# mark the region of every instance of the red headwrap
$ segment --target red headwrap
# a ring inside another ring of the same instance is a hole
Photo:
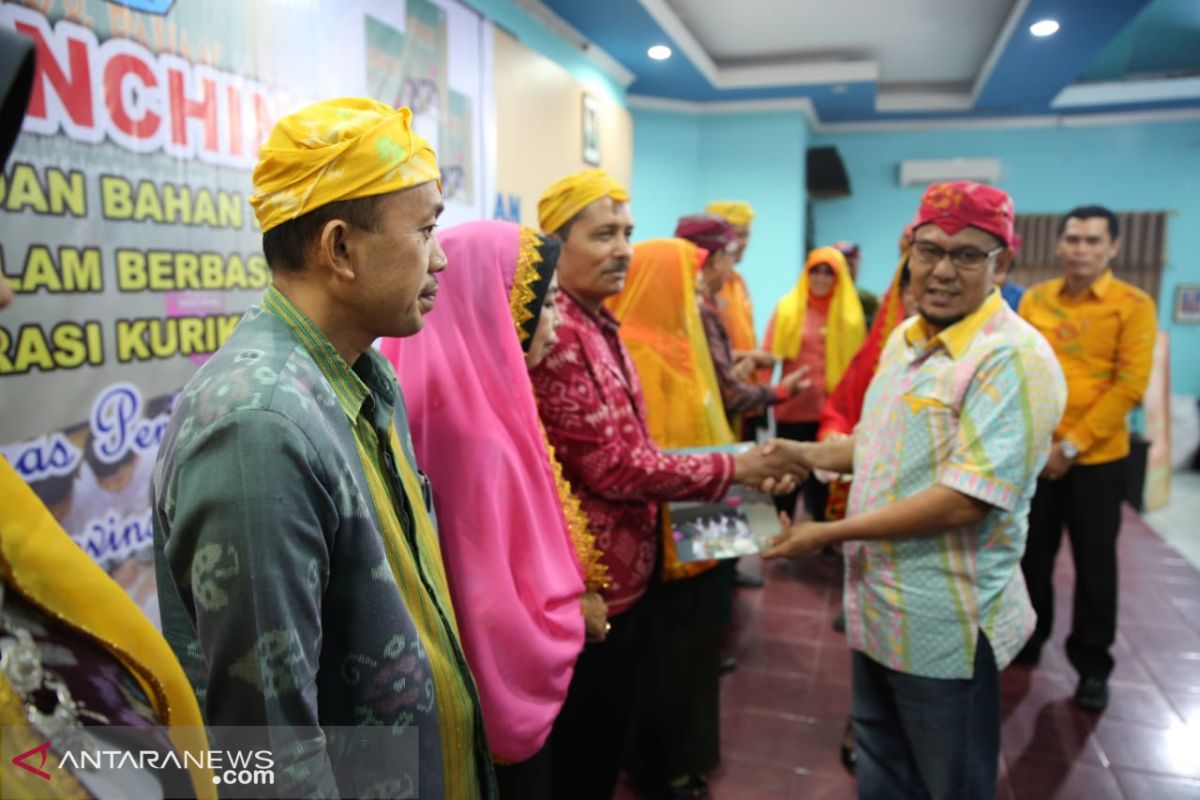
[[[1014,207],[1010,196],[1004,191],[982,184],[964,181],[930,184],[923,197],[913,227],[934,223],[949,235],[953,235],[963,228],[969,226],[977,228],[994,235],[1007,245],[1012,242],[1014,233]]]
[[[675,232],[675,237],[687,240],[711,253],[724,251],[729,245],[736,241],[736,234],[732,225],[722,218],[714,215],[687,215],[679,220]]]

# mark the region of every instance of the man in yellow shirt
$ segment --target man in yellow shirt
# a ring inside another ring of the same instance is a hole
[[[1035,664],[1052,630],[1054,610],[1052,576],[1064,524],[1068,529],[1076,575],[1072,631],[1066,642],[1067,656],[1081,677],[1074,700],[1082,709],[1100,712],[1108,703],[1107,681],[1114,664],[1109,650],[1115,637],[1117,598],[1116,544],[1129,448],[1127,415],[1140,402],[1148,382],[1156,336],[1155,302],[1143,291],[1112,276],[1109,265],[1120,249],[1118,222],[1112,211],[1100,206],[1082,206],[1067,213],[1060,224],[1057,251],[1064,277],[1035,285],[1024,295],[1019,313],[1045,336],[1055,351],[1068,383],[1068,403],[1031,507],[1028,542],[1022,566],[1038,620],[1035,632],[1016,663]]]

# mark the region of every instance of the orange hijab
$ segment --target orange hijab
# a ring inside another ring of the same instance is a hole
[[[719,311],[722,322],[730,338],[731,348],[735,350],[752,350],[757,347],[751,299],[743,277],[735,270],[717,295]]]
[[[690,242],[673,238],[648,241],[635,245],[624,290],[605,303],[621,324],[620,336],[635,363],[641,382],[646,403],[648,431],[660,448],[679,448],[726,444],[733,442],[697,304],[696,272],[708,253]]]
[[[672,449],[733,443],[734,437],[729,426],[698,307],[696,276],[708,253],[687,240],[672,238],[636,243],[624,290],[606,303],[621,324],[620,335],[637,368],[646,401],[647,425],[651,437],[659,447]],[[664,551],[663,576],[665,581],[681,580],[716,566],[716,561],[679,562],[669,514],[664,507],[662,530]]]

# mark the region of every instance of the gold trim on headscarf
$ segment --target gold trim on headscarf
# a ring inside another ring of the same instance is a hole
[[[252,178],[254,191],[249,200],[263,232],[333,202],[386,194],[433,181],[440,185],[440,174],[434,149],[411,128],[411,111],[405,107],[397,109],[368,98],[340,98],[313,104],[279,120],[261,150]]]
[[[538,203],[538,216],[540,229],[547,234],[556,233],[577,214],[599,199],[609,197],[618,202],[628,202],[631,198],[626,188],[604,170],[588,169],[562,178],[546,189]]]
[[[554,477],[558,494],[568,529],[586,587],[590,591],[597,591],[611,585],[608,570],[601,560],[601,554],[589,529],[588,520],[578,499],[574,494],[539,419],[539,424]],[[533,335],[526,331],[525,324],[534,317],[534,311],[530,306],[537,296],[534,287],[540,277],[538,267],[543,259],[541,253],[542,237],[531,229],[521,225],[518,260],[509,299],[510,309],[519,339],[522,344]]]
[[[780,300],[776,308],[772,335],[771,352],[786,360],[794,360],[801,351],[810,286],[808,273],[818,264],[827,264],[834,270],[836,282],[830,301],[825,338],[825,374],[827,390],[832,393],[865,338],[865,319],[861,304],[844,255],[834,247],[823,247],[811,251],[805,267],[793,290]]]
[[[596,544],[595,536],[590,532],[588,519],[579,500],[572,491],[569,481],[565,477],[560,463],[543,427],[542,433],[566,522],[583,576],[585,587],[590,591],[598,591],[610,587],[611,581],[607,567],[602,560],[602,555]]]
[[[751,225],[755,217],[754,211],[749,203],[742,201],[713,201],[708,204],[706,211],[721,217],[734,226],[747,226]]]
[[[523,345],[533,334],[525,329],[525,324],[534,317],[534,311],[529,305],[537,298],[533,287],[540,276],[537,267],[542,261],[540,250],[541,239],[538,233],[521,225],[518,260],[509,299],[510,309],[516,328],[518,339]]]

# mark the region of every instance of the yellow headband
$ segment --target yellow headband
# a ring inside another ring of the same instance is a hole
[[[751,205],[743,201],[713,201],[707,206],[706,211],[721,217],[734,226],[748,226],[753,222],[755,215]]]
[[[407,108],[394,109],[370,98],[339,98],[311,105],[279,120],[261,150],[252,178],[254,191],[249,200],[263,232],[333,202],[385,194],[433,181],[441,181],[434,149],[411,128],[411,111]]]
[[[610,197],[617,202],[627,202],[631,199],[628,191],[608,173],[597,169],[589,169],[570,175],[554,183],[545,191],[538,204],[538,217],[541,230],[548,234],[556,232],[577,214],[592,203],[604,197]]]

